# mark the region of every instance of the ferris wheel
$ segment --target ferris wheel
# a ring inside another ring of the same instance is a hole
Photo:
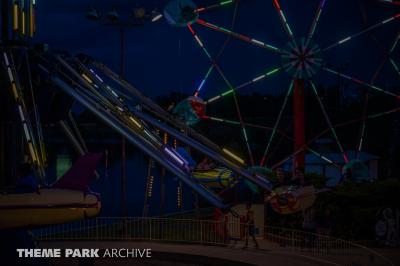
[[[305,167],[305,151],[310,152],[330,164],[335,164],[334,160],[312,149],[311,144],[320,137],[329,134],[334,141],[344,163],[348,164],[357,159],[356,155],[347,153],[345,146],[337,133],[337,128],[349,125],[356,124],[360,126],[361,132],[357,142],[357,151],[361,152],[365,144],[366,121],[386,115],[392,114],[400,110],[398,103],[400,99],[399,92],[380,86],[361,77],[352,74],[344,73],[330,66],[326,56],[332,51],[337,50],[363,35],[367,35],[384,28],[388,25],[399,25],[400,15],[398,10],[393,9],[392,15],[380,18],[377,22],[373,23],[358,31],[349,33],[338,40],[323,45],[315,34],[319,29],[320,20],[326,8],[329,8],[327,0],[321,0],[315,8],[315,12],[305,33],[298,33],[294,31],[290,23],[290,15],[286,14],[282,1],[276,0],[271,0],[271,8],[276,9],[276,18],[272,17],[269,20],[278,19],[287,38],[286,43],[279,45],[234,31],[228,26],[217,25],[212,21],[205,20],[202,15],[214,9],[231,7],[237,10],[240,1],[228,0],[202,7],[197,6],[192,0],[175,0],[169,2],[165,8],[164,15],[169,24],[178,27],[185,27],[194,39],[201,51],[209,61],[210,65],[200,83],[196,88],[193,96],[188,98],[177,107],[182,115],[182,105],[191,108],[191,114],[181,116],[189,124],[194,124],[200,120],[204,120],[240,126],[244,144],[250,165],[255,166],[274,168],[293,158],[293,169]],[[237,94],[256,83],[278,75],[288,81],[288,86],[278,114],[274,122],[269,128],[263,153],[261,158],[255,158],[249,141],[248,132],[250,128],[259,126],[246,123]],[[229,74],[225,72],[207,47],[205,40],[197,31],[201,27],[229,36],[233,40],[259,47],[261,52],[274,54],[279,60],[280,64],[270,68],[256,76],[237,85],[233,85],[229,78]],[[375,113],[369,113],[365,107],[361,118],[334,123],[325,105],[317,84],[318,77],[323,74],[342,79],[361,87],[369,92],[379,94],[395,102],[396,107]],[[326,124],[326,128],[320,134],[306,139],[305,106],[305,90],[309,90],[314,95]],[[293,142],[293,151],[282,160],[272,165],[268,164],[274,140],[281,134]],[[235,121],[221,117],[216,117],[205,111],[205,107],[213,105],[228,97],[232,97],[237,116]],[[217,91],[214,96],[207,99],[202,99],[203,88],[212,72],[217,72],[225,83],[227,90],[223,91]],[[400,76],[399,63],[393,55],[398,45],[400,37],[400,32],[392,34],[393,42],[384,45],[387,49],[385,62]],[[291,99],[293,103],[293,129],[291,134],[285,134],[280,128],[283,114]],[[245,5],[247,1],[242,1],[240,5]]]

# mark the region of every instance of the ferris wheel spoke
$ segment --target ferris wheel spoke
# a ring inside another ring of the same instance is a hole
[[[359,143],[357,149],[357,160],[361,152],[363,145],[365,137],[366,127],[366,119],[364,119],[361,127],[361,131]]]
[[[317,89],[313,81],[310,80],[310,84],[316,97],[326,121],[327,121],[329,128],[332,134],[333,135],[338,146],[340,151],[341,152],[345,162],[347,163],[348,162],[348,158],[338,137],[335,129],[323,104],[320,97],[319,96]]]
[[[399,111],[400,111],[400,107],[399,107],[386,111],[374,114],[369,115],[365,118],[369,119],[372,119],[387,115],[395,113]]]
[[[387,95],[400,99],[400,96],[393,93],[389,91],[384,90],[374,85],[358,79],[344,74],[329,68],[325,67],[321,68],[329,73],[340,76],[347,79],[359,84],[366,86],[372,89],[380,92]]]
[[[400,2],[396,0],[380,0],[380,1],[388,4],[400,6]]]
[[[283,11],[280,5],[278,0],[273,0],[274,7],[275,7],[278,12],[281,22],[286,32],[290,39],[293,39],[294,37],[294,36],[289,24],[288,23]]]
[[[393,53],[393,52],[397,45],[400,39],[400,31],[399,31],[391,46],[389,50],[389,54]]]
[[[218,65],[214,62],[214,65],[216,69],[220,74],[226,84],[233,92],[232,94],[234,99],[237,115],[241,126],[242,132],[243,135],[250,160],[252,167],[254,164],[254,159],[249,143],[247,131],[240,109],[237,97],[236,98],[236,93],[233,87],[222,71]]]
[[[371,84],[374,84],[375,81],[382,69],[386,61],[389,60],[394,69],[399,75],[400,77],[400,72],[398,67],[394,61],[391,57],[391,54],[394,50],[397,45],[398,41],[400,37],[400,32],[399,30],[396,36],[390,45],[388,51],[373,76],[372,81],[371,79]],[[364,105],[364,109],[363,114],[364,118],[362,121],[361,129],[360,131],[360,135],[357,148],[357,159],[358,159],[361,153],[363,146],[366,133],[367,116],[367,112],[369,100],[369,92],[367,92]]]
[[[240,122],[235,120],[231,120],[217,117],[209,116],[203,116],[202,119],[205,119],[217,122],[228,124],[235,125],[239,125],[240,127]]]
[[[326,48],[322,49],[322,51],[326,51],[330,49],[340,45],[359,36],[364,34],[375,29],[384,25],[391,22],[400,17],[400,13],[375,24],[359,32],[342,39],[336,42],[331,45],[327,46]]]
[[[240,126],[240,122],[236,120],[227,119],[213,116],[202,116],[202,119],[209,120],[221,123],[227,124]],[[245,126],[249,128],[272,131],[274,129],[271,127],[267,127],[269,126],[255,124],[251,123],[248,123],[244,122]],[[275,132],[281,135],[290,140],[292,140],[292,138],[282,131],[278,130]]]
[[[190,31],[192,34],[197,43],[205,54],[209,60],[213,62],[214,61],[207,49],[205,47],[203,43],[192,27],[192,26],[188,24],[187,26]]]
[[[312,39],[312,38],[314,34],[320,18],[322,12],[325,4],[326,0],[321,0],[320,2],[317,10],[311,25],[308,34],[308,40]]]
[[[394,69],[398,74],[400,77],[400,71],[399,67],[392,58],[389,58],[389,60]]]
[[[232,88],[228,89],[228,90],[213,97],[207,100],[206,103],[209,104],[216,101],[221,99],[226,96],[230,95],[235,92],[241,89],[259,81],[271,76],[279,72],[281,69],[280,67],[276,67],[257,77],[251,80],[241,84],[239,86]]]
[[[235,38],[249,43],[269,50],[277,53],[281,53],[280,49],[274,46],[270,45],[266,43],[249,37],[229,30],[215,25],[200,19],[199,18],[196,22],[200,25],[204,26],[211,29],[231,36]]]
[[[389,61],[394,69],[398,74],[400,77],[400,69],[399,67],[391,56],[398,44],[400,39],[400,30],[399,30],[389,49],[388,56]]]
[[[210,10],[220,8],[227,5],[232,4],[238,1],[234,0],[224,0],[226,1],[221,1],[217,3],[207,6],[198,8],[194,10],[197,13],[203,13]]]
[[[190,24],[188,27],[193,36],[200,47],[212,64],[213,69],[215,68],[219,73],[222,78],[229,88],[233,88],[231,84],[226,77],[214,59],[205,47],[203,43]]]
[[[208,70],[205,76],[202,80],[200,84],[196,90],[194,94],[194,96],[198,96],[201,90],[205,84],[209,76],[213,70],[214,69],[214,65],[212,64]]]
[[[278,167],[287,161],[292,158],[297,154],[305,150],[310,150],[309,147],[314,141],[320,138],[324,135],[329,132],[329,128],[322,131],[314,137],[307,142],[304,146],[299,148],[289,155],[282,160],[278,162],[273,166],[272,165],[271,169],[274,169]],[[384,116],[400,112],[400,107],[397,107],[392,109],[385,111],[369,115],[366,118],[369,119],[375,119]],[[361,121],[365,119],[365,116],[361,118],[355,119],[337,124],[333,125],[334,128],[336,128],[350,125],[355,123],[359,123]]]
[[[261,168],[264,164],[268,153],[270,148],[276,132],[282,116],[284,111],[287,104],[288,99],[292,92],[293,88],[294,81],[292,80],[290,83],[289,88],[285,97],[284,100],[283,104],[281,108],[277,119],[275,123],[268,142],[265,150],[263,154],[262,158],[260,162],[260,166]]]
[[[223,1],[219,3],[214,5],[215,6],[222,6],[227,5],[231,3],[235,3],[235,8],[232,20],[231,27],[232,28],[234,27],[236,19],[237,14],[237,10],[239,2],[240,1],[234,0],[232,1]],[[205,76],[200,83],[194,94],[194,96],[198,96],[199,95],[209,76],[214,69],[214,65],[212,64],[209,68]],[[223,51],[230,40],[231,36],[227,36],[227,38],[216,56],[214,59],[216,62],[220,56],[221,56]],[[202,10],[205,11],[211,9],[209,8],[205,9],[207,10]]]
[[[328,163],[334,166],[339,169],[341,169],[341,166],[336,163],[324,155],[308,147],[304,148],[309,151],[323,160]]]
[[[210,54],[205,47],[203,43],[192,27],[188,23],[188,27],[195,39],[198,44],[209,59],[213,66],[218,72],[228,87],[229,89],[233,91],[233,96],[235,103],[236,112],[239,119],[242,131],[246,146],[250,159],[252,165],[254,165],[254,161],[252,152],[249,144],[247,131],[243,120],[238,102],[235,91],[233,87],[222,70],[216,62],[211,56]]]

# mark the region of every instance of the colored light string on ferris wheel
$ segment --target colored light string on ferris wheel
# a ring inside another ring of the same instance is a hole
[[[226,77],[223,72],[215,61],[205,47],[203,43],[190,24],[187,24],[188,28],[192,34],[198,44],[209,59],[212,64],[216,70],[217,70],[224,81],[231,90],[234,88]],[[233,93],[235,104],[235,106],[242,130],[242,134],[243,134],[246,146],[250,159],[252,165],[254,165],[254,161],[252,152],[249,144],[247,132],[246,127],[243,120],[237,98],[235,93]]]
[[[240,125],[240,122],[238,121],[232,120],[221,118],[209,116],[203,116],[202,119],[207,119],[213,121],[229,124],[234,125]]]
[[[206,119],[217,122],[229,124],[234,125],[239,125],[240,127],[240,122],[238,121],[208,116],[203,116],[202,119]],[[325,161],[337,167],[337,168],[341,168],[331,160],[325,156],[308,147],[304,148],[313,153]],[[264,126],[251,124],[246,123],[246,126],[260,129],[264,129],[273,130],[272,128]],[[293,141],[293,139],[283,132],[277,130],[275,131],[280,133],[279,134],[288,139],[292,141]],[[260,164],[261,166],[264,164]]]
[[[372,85],[375,81],[380,70],[383,66],[386,60],[389,60],[394,69],[399,75],[400,77],[400,72],[398,67],[392,58],[391,55],[397,45],[398,41],[400,37],[400,32],[399,30],[391,45],[384,59],[379,67],[375,73],[371,82]],[[364,118],[362,123],[360,136],[359,143],[357,149],[357,159],[359,159],[364,142],[366,131],[366,123],[367,119],[365,118]],[[365,117],[366,117],[367,113],[367,108],[369,99],[369,95],[367,91],[364,108],[363,115]]]
[[[262,167],[266,161],[267,155],[271,146],[273,140],[282,116],[287,104],[287,102],[291,94],[293,89],[294,82],[292,79],[289,86],[289,88],[285,97],[277,119],[275,123],[271,134],[265,150],[261,159],[260,163],[260,167]]]
[[[207,120],[215,121],[216,122],[231,125],[240,126],[240,122],[235,120],[231,120],[223,118],[210,116],[203,116],[200,118]],[[258,129],[266,131],[271,131],[274,129],[273,128],[268,126],[250,123],[245,123],[246,126],[250,128]],[[277,129],[276,128],[276,133],[288,140],[290,141],[294,141],[294,139],[285,132],[281,130]]]
[[[211,98],[206,101],[206,104],[209,104],[218,100],[235,92],[245,87],[264,79],[277,73],[281,70],[281,67],[276,67],[278,68],[274,68],[259,76],[236,87],[230,89]]]
[[[214,68],[214,65],[211,65],[208,70],[205,76],[200,83],[200,84],[193,95],[197,97],[199,95],[201,90],[205,84],[209,76]],[[235,3],[235,9],[234,14],[232,19],[232,23],[231,27],[233,28],[234,25],[236,20],[238,3],[240,2],[236,1],[224,1],[220,3],[213,5],[214,7],[218,7],[227,5],[231,3]],[[222,53],[222,52],[229,41],[230,36],[229,35],[224,44],[220,50],[215,60],[219,59],[218,58]],[[201,8],[202,12],[205,11],[209,10],[211,6],[207,7],[209,8]]]
[[[365,118],[362,124],[361,135],[359,143],[357,150],[358,154],[357,153],[357,158],[360,154],[363,146],[365,135],[366,127]],[[359,159],[358,157],[357,159]]]
[[[393,67],[396,72],[400,75],[400,71],[399,67],[395,62],[391,55],[396,47],[400,38],[400,30],[392,44],[390,50],[389,48],[388,57],[389,61]]]
[[[329,73],[337,75],[352,81],[357,83],[363,85],[387,95],[389,95],[398,99],[400,99],[400,96],[388,91],[382,89],[376,86],[366,82],[350,76],[344,74],[329,68],[325,67],[321,68]]]
[[[273,166],[272,165],[271,169],[274,169],[281,165],[293,157],[297,154],[308,148],[309,145],[316,140],[328,132],[329,132],[329,128],[324,130],[318,134],[310,140],[302,147],[301,147],[292,153],[282,160],[278,162]],[[386,111],[366,116],[367,119],[372,119],[380,117],[386,115],[392,114],[400,111],[400,107],[399,107]],[[355,119],[338,124],[333,125],[335,129],[336,128],[345,126],[359,122],[365,119],[365,117],[361,118]]]
[[[194,94],[194,96],[198,96],[200,92],[204,85],[205,85],[206,81],[214,68],[214,67],[213,63],[208,70],[205,76],[202,80],[199,86],[196,90]]]
[[[335,128],[334,128],[332,123],[324,106],[319,95],[316,87],[313,81],[310,80],[309,82],[316,97],[321,109],[326,121],[327,121],[328,125],[333,136],[339,148],[340,152],[341,152],[345,162],[346,163],[348,162],[348,158],[346,152],[345,152],[341,143],[337,135]]]
[[[212,9],[214,9],[222,7],[226,5],[232,4],[237,1],[235,0],[227,0],[217,3],[204,7],[201,7],[194,10],[194,12],[198,13],[202,13],[208,11]]]
[[[395,19],[400,17],[400,13],[393,16],[375,24],[359,32],[342,39],[336,42],[331,45],[327,46],[326,48],[322,49],[322,51],[326,51],[330,49],[340,45],[348,41],[366,33],[372,30],[382,26],[387,23],[394,21]]]
[[[231,125],[240,125],[240,122],[236,120],[232,120],[223,118],[205,115],[205,116],[200,117],[203,119],[209,120],[221,123],[223,123]],[[267,126],[249,123],[243,123],[247,126],[246,127],[258,129],[267,130],[272,131],[273,128]],[[288,135],[281,131],[277,130],[278,133],[286,138],[290,140],[292,140],[292,138],[288,136]]]
[[[389,60],[391,64],[397,73],[400,75],[400,70],[396,63],[395,62],[392,58],[389,58]]]
[[[240,125],[239,121],[230,120],[216,117],[207,116],[203,116],[202,119],[208,119],[212,121],[229,124],[234,125]],[[304,148],[313,153],[325,161],[339,168],[341,167],[328,158],[327,157],[308,147]],[[269,127],[258,125],[250,124],[246,123],[246,126],[251,127],[262,129],[265,129],[272,130],[274,129]],[[290,137],[285,133],[276,129],[276,133],[278,133],[289,140],[293,141],[293,138]],[[260,164],[261,167],[264,164]]]
[[[381,2],[388,4],[400,6],[400,1],[396,0],[378,0]]]
[[[400,111],[400,107],[396,108],[386,111],[370,115],[369,114],[366,118],[368,119],[372,119],[380,117],[386,115],[392,114],[397,112]]]
[[[208,58],[210,60],[213,62],[214,62],[214,61],[207,49],[205,47],[203,43],[199,37],[195,32],[190,24],[187,25],[187,26],[196,41]]]
[[[312,39],[312,38],[314,34],[320,18],[322,12],[325,4],[326,0],[321,0],[315,15],[312,23],[309,30],[308,36],[308,40]]]
[[[198,24],[209,28],[223,33],[231,36],[235,38],[249,43],[266,49],[270,50],[274,52],[281,53],[281,49],[278,48],[274,46],[270,45],[266,43],[244,35],[231,31],[227,29],[213,24],[205,21],[201,19],[199,19],[195,22]]]
[[[289,37],[289,38],[293,39],[294,37],[293,33],[287,21],[286,16],[285,16],[283,11],[280,5],[278,0],[273,0],[273,3],[275,7],[278,12],[280,19],[285,30]]]
[[[389,50],[389,54],[393,53],[394,50],[398,43],[400,39],[400,30],[396,37],[390,49]]]

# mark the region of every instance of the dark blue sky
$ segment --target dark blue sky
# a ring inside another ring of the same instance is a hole
[[[151,96],[166,94],[172,91],[180,91],[191,94],[198,85],[210,65],[207,59],[194,41],[189,31],[185,28],[177,28],[169,25],[163,20],[158,23],[149,23],[145,26],[126,30],[126,73],[127,79],[147,94]],[[117,71],[119,67],[119,33],[115,30],[103,27],[85,19],[84,12],[90,6],[96,6],[102,13],[114,7],[124,16],[129,16],[132,8],[143,5],[150,10],[157,6],[162,9],[168,1],[127,1],[85,0],[79,1],[53,0],[41,0],[36,2],[38,22],[36,40],[46,42],[53,48],[69,50],[73,53],[85,53],[107,64]],[[395,14],[400,9],[376,3],[378,1],[346,0],[327,0],[314,40],[324,48],[331,44]],[[330,51],[324,55],[325,60],[334,68],[346,62],[350,63],[347,73],[369,82],[383,55],[383,48],[387,48],[399,29],[399,20],[373,31],[373,35],[364,35]],[[238,85],[258,76],[268,69],[279,66],[280,62],[279,56],[266,50],[233,39],[226,48],[219,61],[222,69],[233,85]],[[235,30],[259,40],[265,41],[278,47],[283,47],[287,39],[271,0],[241,0],[239,7]],[[281,5],[296,36],[305,36],[319,2],[318,0],[282,0]],[[284,73],[245,89],[241,92],[253,92],[278,93],[286,89],[289,79]],[[216,55],[227,36],[194,24],[195,29],[212,55]],[[229,27],[233,12],[233,6],[200,15],[205,20],[224,27]],[[399,84],[399,78],[388,63],[375,84],[388,89]],[[205,86],[203,96],[207,98],[225,90],[226,86],[215,71]],[[318,83],[328,86],[337,83],[337,77],[320,71],[316,78]],[[216,2],[197,0],[197,4],[201,6]],[[366,22],[362,18],[361,8],[365,8]],[[396,50],[396,54],[398,58],[400,48]],[[356,85],[349,83],[349,88]]]

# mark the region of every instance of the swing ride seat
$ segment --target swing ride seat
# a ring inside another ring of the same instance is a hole
[[[193,178],[194,178],[200,182],[205,184],[209,187],[214,188],[222,188],[231,187],[237,183],[237,176],[235,173],[228,169],[223,167],[218,167],[210,169],[204,170],[197,169],[193,170],[192,174]]]
[[[309,208],[313,205],[316,199],[316,194],[317,192],[314,186],[310,185],[311,186],[284,186],[276,188],[269,197],[269,202],[271,203],[271,207],[278,213],[284,215],[292,214]]]

